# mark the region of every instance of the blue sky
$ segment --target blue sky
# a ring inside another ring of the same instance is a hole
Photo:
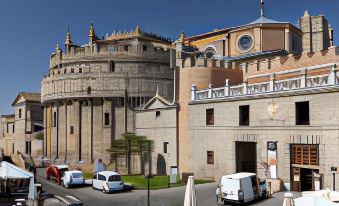
[[[0,42],[0,114],[12,113],[11,103],[20,91],[40,92],[40,83],[43,75],[48,72],[49,60],[50,53],[54,51],[57,43],[63,47],[67,28],[69,25],[73,41],[77,44],[84,44],[87,40],[90,20],[93,20],[97,35],[101,36],[119,29],[131,29],[138,25],[144,30],[152,32],[176,39],[183,28],[188,36],[210,31],[216,28],[224,28],[248,23],[259,17],[260,13],[259,4],[261,0],[212,0],[208,1],[198,0],[65,0],[2,0],[0,4]],[[265,15],[272,19],[280,21],[289,21],[295,25],[306,9],[313,15],[324,14],[334,28],[336,46],[339,43],[336,32],[339,31],[339,0],[265,0]]]

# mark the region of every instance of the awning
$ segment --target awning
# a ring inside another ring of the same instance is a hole
[[[29,191],[28,198],[32,199],[36,199],[36,194],[34,183],[34,175],[31,173],[12,164],[5,161],[2,161],[0,165],[0,179],[6,179],[4,180],[11,179],[30,179]]]

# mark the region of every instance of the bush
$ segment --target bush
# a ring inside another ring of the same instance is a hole
[[[43,140],[44,138],[44,134],[41,132],[39,132],[35,134],[34,137],[35,139],[39,140]]]

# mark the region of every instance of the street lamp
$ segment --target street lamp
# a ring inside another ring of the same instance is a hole
[[[147,184],[148,182],[147,191],[148,191],[147,196],[147,205],[150,206],[150,179],[153,178],[152,173],[152,169],[151,164],[152,166],[151,155],[151,142],[149,141],[147,141],[148,147],[148,162],[149,160],[148,167],[148,173],[149,174],[145,173],[145,178],[147,178]]]
[[[335,191],[335,175],[337,171],[337,167],[333,166],[331,167],[331,171],[333,175],[333,191]]]

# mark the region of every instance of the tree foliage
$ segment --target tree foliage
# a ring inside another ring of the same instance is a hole
[[[113,141],[111,147],[108,151],[109,152],[113,155],[127,155],[129,148],[132,155],[133,154],[140,154],[140,150],[144,152],[148,151],[148,142],[150,142],[151,152],[154,150],[154,142],[151,140],[147,140],[147,136],[139,136],[134,133],[125,133],[121,135],[123,136],[123,138],[118,140]],[[129,147],[130,144],[130,149]]]

